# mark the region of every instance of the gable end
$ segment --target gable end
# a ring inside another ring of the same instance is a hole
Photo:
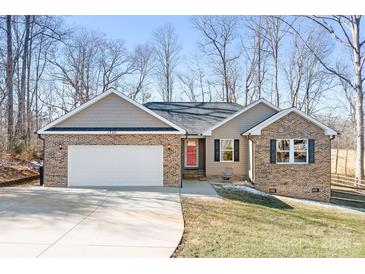
[[[184,135],[185,131],[176,125],[120,93],[112,89],[103,93],[72,111],[49,124],[38,131],[38,134],[49,134],[81,132],[85,134],[88,132],[118,133],[135,132],[159,132],[173,132]]]

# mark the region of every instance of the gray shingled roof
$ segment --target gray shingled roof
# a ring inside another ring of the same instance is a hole
[[[154,112],[184,129],[190,134],[200,134],[211,127],[235,113],[244,107],[239,104],[233,103],[213,102],[215,103],[203,102],[194,103],[190,102],[150,102],[143,105]]]

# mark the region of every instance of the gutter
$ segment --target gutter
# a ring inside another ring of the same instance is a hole
[[[335,139],[336,135],[331,135],[330,140],[331,141]],[[341,133],[337,133],[337,136],[341,135],[339,134]]]
[[[183,175],[182,177],[183,173],[184,159],[181,159],[181,175],[180,184],[180,188],[183,188]],[[187,131],[185,131],[185,138],[182,138],[182,139],[185,146],[185,141],[187,140],[189,135]],[[181,155],[183,151],[183,147],[181,147],[180,155]],[[185,158],[185,155],[184,156]]]

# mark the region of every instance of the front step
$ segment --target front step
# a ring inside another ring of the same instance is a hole
[[[183,170],[182,173],[183,179],[196,179],[205,178],[205,170]]]

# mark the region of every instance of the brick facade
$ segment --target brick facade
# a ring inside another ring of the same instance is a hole
[[[325,136],[323,130],[295,113],[291,113],[261,130],[261,135],[249,137],[254,143],[254,162],[253,166],[254,176],[253,180],[256,188],[268,192],[272,188],[276,188],[276,194],[286,196],[310,199],[324,201],[329,201],[330,197],[331,156],[331,145],[330,136]],[[270,139],[315,139],[315,162],[307,164],[276,164],[270,163]],[[312,192],[312,188],[318,188],[320,192]]]
[[[138,134],[130,135],[66,135],[59,134],[55,135],[41,135],[45,139],[44,164],[45,168],[44,179],[45,186],[54,186],[67,187],[67,177],[68,145],[163,145],[163,182],[164,186],[179,187],[181,178],[181,162],[180,158],[181,152],[181,140],[180,135],[169,134],[165,135],[136,135]],[[62,150],[59,149],[59,145],[62,145]]]

